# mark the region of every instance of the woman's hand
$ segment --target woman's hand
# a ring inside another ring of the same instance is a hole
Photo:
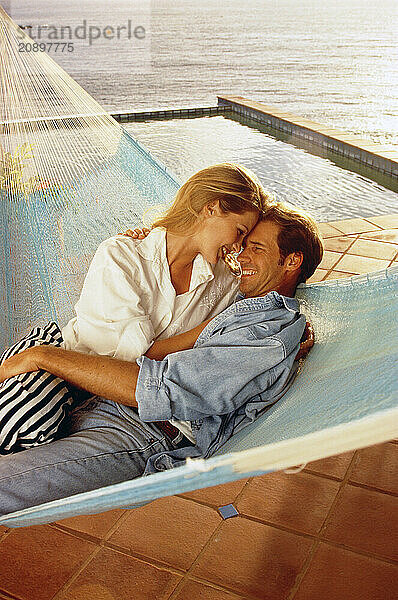
[[[122,235],[126,236],[131,237],[134,239],[141,239],[139,240],[145,239],[150,232],[149,228],[144,227],[142,228],[128,229],[125,233],[121,233],[118,235]]]
[[[296,356],[295,360],[298,360],[302,358],[305,358],[314,344],[314,331],[312,326],[310,322],[306,322],[306,324],[302,339],[303,340],[300,344],[300,349]]]
[[[37,346],[28,349],[7,359],[0,367],[0,383],[4,382],[7,379],[15,375],[36,371],[40,369],[39,363],[41,354],[43,350],[43,346]]]

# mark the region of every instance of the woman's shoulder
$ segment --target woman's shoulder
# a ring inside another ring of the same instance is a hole
[[[99,246],[97,252],[105,255],[116,256],[116,255],[141,256],[151,255],[154,249],[162,243],[165,237],[161,230],[155,229],[149,233],[147,237],[141,240],[132,238],[132,237],[121,234],[113,236],[103,241]]]
[[[104,257],[114,258],[125,255],[132,255],[136,254],[137,244],[138,240],[119,234],[108,238],[99,245],[95,255]]]
[[[141,257],[137,250],[137,240],[121,235],[116,235],[104,240],[98,247],[94,255],[91,265],[91,269],[106,269],[127,271],[131,273],[132,271],[136,272],[140,267]]]
[[[128,236],[120,235],[113,236],[103,241],[98,248],[94,256],[91,267],[95,269],[102,268],[107,268],[121,270],[133,274],[140,279],[152,278],[153,265],[157,262],[161,262],[163,255],[167,255],[162,244],[166,236],[157,230],[153,230],[145,239],[141,240],[134,239]]]

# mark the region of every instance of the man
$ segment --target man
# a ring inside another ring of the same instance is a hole
[[[284,394],[295,372],[295,359],[305,325],[305,317],[299,313],[298,302],[293,298],[297,284],[310,277],[322,258],[322,244],[315,222],[305,214],[278,203],[274,205],[246,238],[243,250],[238,258],[243,270],[239,295],[235,303],[209,322],[187,333],[161,342],[152,352],[152,358],[142,357],[135,364],[103,356],[86,355],[50,346],[39,346],[12,357],[0,367],[0,382],[12,375],[43,369],[94,395],[73,413],[70,428],[63,438],[51,443],[0,458],[0,514],[6,514],[30,506],[108,485],[182,464],[187,457],[208,457],[220,448],[233,434],[247,425]]]

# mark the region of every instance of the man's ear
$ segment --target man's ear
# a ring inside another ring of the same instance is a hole
[[[294,271],[300,268],[303,262],[303,253],[301,252],[293,252],[288,255],[285,260],[284,267],[289,271]]]

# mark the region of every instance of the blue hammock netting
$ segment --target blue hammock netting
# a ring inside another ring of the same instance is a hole
[[[142,216],[151,207],[169,202],[179,187],[173,176],[133,139],[72,79],[45,53],[18,54],[17,47],[22,33],[0,7],[1,130],[0,165],[0,273],[2,310],[0,314],[0,351],[34,327],[55,319],[62,327],[71,317],[90,260],[101,241],[142,221]],[[79,514],[89,514],[119,507],[136,506],[158,498],[286,468],[395,438],[398,428],[397,327],[398,265],[382,272],[319,284],[301,285],[297,294],[303,311],[315,327],[316,343],[287,394],[248,427],[237,434],[213,458],[189,460],[182,467],[40,505],[0,518],[0,524],[15,527],[44,523]]]

